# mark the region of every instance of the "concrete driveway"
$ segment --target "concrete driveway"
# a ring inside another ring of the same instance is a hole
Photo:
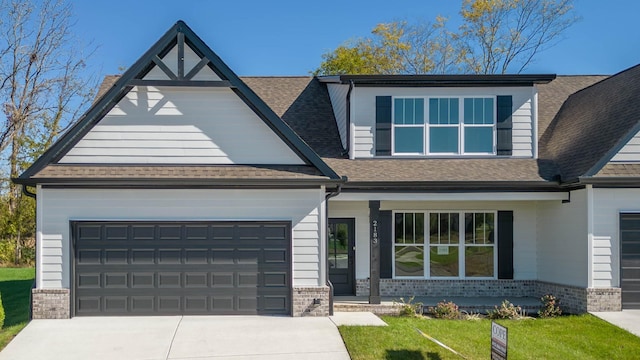
[[[231,358],[235,360],[260,359],[350,359],[336,326],[329,318],[304,318],[257,316],[171,316],[167,317],[82,317],[65,320],[33,320],[0,354],[0,360],[62,359],[66,360],[79,359],[133,359],[137,360],[222,359]]]
[[[640,337],[640,310],[624,310],[617,312],[592,312],[590,313],[610,323],[628,331]]]

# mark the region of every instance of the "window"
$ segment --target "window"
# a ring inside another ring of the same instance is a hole
[[[495,233],[497,216],[495,212],[485,211],[476,212],[468,211],[446,211],[442,212],[395,212],[394,243],[394,277],[445,278],[494,278],[496,274],[496,248]]]
[[[393,154],[410,155],[423,155],[427,154],[442,155],[454,155],[461,154],[468,155],[495,154],[495,125],[496,121],[495,98],[491,97],[445,97],[441,98],[395,98],[393,104]]]
[[[395,263],[395,272],[397,276],[417,276],[422,277],[424,273],[424,213],[395,213],[395,239],[394,243]]]
[[[424,99],[415,99],[405,98],[403,99],[395,99],[394,104],[394,135],[395,151],[399,153],[416,154],[422,154],[424,151]]]

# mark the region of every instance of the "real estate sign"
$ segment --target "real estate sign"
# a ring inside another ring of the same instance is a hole
[[[507,328],[496,323],[492,321],[491,334],[491,360],[507,360],[507,352],[508,332]]]

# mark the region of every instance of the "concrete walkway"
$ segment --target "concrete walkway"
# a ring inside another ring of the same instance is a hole
[[[640,310],[623,310],[619,312],[592,312],[590,313],[612,324],[628,331],[635,335],[640,337]]]
[[[61,360],[88,359],[97,360],[128,359],[137,360],[232,359],[236,360],[263,359],[273,360],[278,359],[331,359],[348,360],[349,355],[334,323],[328,317],[304,318],[257,316],[170,316],[166,317],[81,317],[64,320],[33,320],[0,354],[0,360],[23,360],[44,359]]]
[[[336,326],[388,326],[384,321],[374,314],[370,312],[335,312],[330,318]]]

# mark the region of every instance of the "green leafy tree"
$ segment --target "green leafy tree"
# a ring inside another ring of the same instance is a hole
[[[82,42],[73,36],[71,29],[73,23],[71,6],[63,0],[40,0],[36,1],[0,0],[0,152],[2,156],[0,190],[3,219],[0,223],[0,242],[10,242],[15,249],[15,262],[20,264],[23,248],[33,242],[34,222],[28,220],[33,214],[34,202],[23,194],[20,187],[11,182],[10,178],[16,177],[64,131],[93,97],[92,91],[95,87],[95,81],[85,74],[85,59],[95,50],[90,46],[83,46]]]
[[[447,17],[437,16],[433,22],[418,22],[414,24],[403,21],[378,24],[371,32],[371,36],[351,41],[323,55],[321,64],[313,73],[319,75],[344,74],[417,74],[440,73],[473,73],[488,74],[512,72],[517,73],[524,71],[538,53],[557,43],[561,38],[562,33],[578,19],[573,14],[572,0],[463,0],[460,12],[462,24],[458,29],[450,30]]]

